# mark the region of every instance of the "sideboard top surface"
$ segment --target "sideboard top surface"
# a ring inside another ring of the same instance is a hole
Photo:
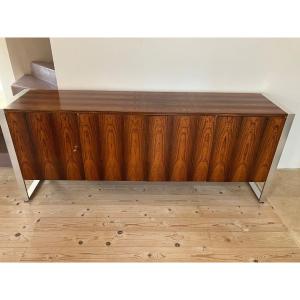
[[[5,108],[5,110],[24,111],[73,111],[78,112],[82,111],[97,112],[126,112],[152,114],[213,114],[236,115],[287,115],[284,111],[261,94],[255,93],[218,93],[196,92],[149,92],[127,91],[80,91],[62,90],[56,91],[34,90],[30,90]]]

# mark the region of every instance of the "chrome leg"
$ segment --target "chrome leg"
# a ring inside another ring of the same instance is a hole
[[[262,191],[262,188],[255,182],[249,182],[249,184],[252,189],[252,190],[258,199],[260,199]]]
[[[249,184],[258,199],[258,201],[262,203],[266,201],[267,197],[269,194],[271,187],[273,178],[279,162],[282,153],[292,124],[295,116],[295,114],[288,114],[282,133],[275,153],[270,169],[269,173],[265,182],[261,188],[258,183],[254,182],[249,182]]]
[[[40,180],[33,180],[33,181],[29,187],[27,189],[28,198],[31,199],[31,197],[33,194],[41,184],[44,181]]]
[[[27,188],[21,172],[14,146],[12,140],[9,130],[7,122],[4,111],[2,108],[0,111],[0,123],[7,148],[12,164],[17,182],[19,188],[22,194],[22,197],[24,201],[29,201],[34,192],[38,186],[41,182],[40,180],[34,180],[28,188],[27,190]]]

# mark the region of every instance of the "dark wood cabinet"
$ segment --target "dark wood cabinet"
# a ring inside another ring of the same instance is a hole
[[[192,93],[102,92],[64,91],[30,91],[5,109],[6,117],[24,179],[115,180],[150,181],[265,181],[269,171],[286,118],[286,113],[260,94]]]

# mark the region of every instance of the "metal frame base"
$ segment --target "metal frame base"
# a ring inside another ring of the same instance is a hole
[[[260,203],[264,203],[266,199],[265,197],[261,197],[266,195],[263,195],[263,188],[256,182],[249,182],[249,184],[252,190],[258,199],[258,200]]]
[[[25,198],[25,201],[29,201],[33,195],[41,185],[43,181],[41,180],[33,180],[33,181],[27,189],[26,185],[25,182],[24,182],[27,195],[27,198]]]

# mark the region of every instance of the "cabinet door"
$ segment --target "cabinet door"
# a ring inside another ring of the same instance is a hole
[[[264,117],[244,117],[241,122],[238,137],[234,148],[233,155],[229,172],[228,177],[228,181],[249,181],[250,179],[252,169],[255,162],[258,151],[258,147],[261,142],[262,135],[264,130],[266,121]]]
[[[6,117],[20,166],[24,180],[45,179],[63,179],[62,170],[60,166],[59,151],[59,145],[56,140],[53,128],[54,128],[52,114],[41,112],[30,112],[26,113],[18,112],[6,112]]]
[[[26,118],[26,114],[21,112],[5,112],[8,125],[16,153],[22,174],[23,178],[28,180],[41,179],[42,175],[40,172],[38,161],[36,158],[36,152],[32,142]]]
[[[215,133],[209,171],[209,181],[218,181],[220,182],[228,180],[228,172],[231,166],[232,160],[232,155],[235,148],[237,144],[237,140],[241,119],[240,117],[230,116],[222,116],[217,118]]]
[[[147,126],[147,118],[142,115],[131,115],[129,114],[124,117],[124,139],[123,137],[124,145],[124,156],[125,176],[126,180],[130,180],[134,181],[145,180],[146,168],[145,161],[146,163],[146,142],[147,134],[146,130]]]
[[[241,182],[253,181],[262,182],[266,180],[270,169],[286,118],[283,116],[268,117],[252,116],[238,117],[234,116],[226,117],[221,116],[217,118],[212,154],[210,162],[210,166],[209,181],[234,182],[234,181]]]
[[[170,145],[169,137],[171,133],[171,116],[150,116],[148,120],[149,124],[148,125],[148,136],[147,141],[148,145],[147,162],[147,180],[152,181],[164,181],[168,179],[168,161],[170,150]]]
[[[191,179],[195,181],[206,181],[208,174],[213,142],[215,129],[216,117],[214,116],[202,116],[197,118],[196,127],[196,133],[195,137],[193,155],[192,160],[193,164],[192,169]]]
[[[101,164],[99,140],[98,114],[92,113],[80,113],[78,119],[79,123],[79,127],[81,150],[82,158],[85,176],[85,179],[90,180],[97,180],[101,179]]]
[[[6,112],[6,117],[22,173],[24,180],[43,179],[55,180],[62,179],[84,179],[84,174],[83,170],[77,119],[77,115],[73,113],[24,112]]]
[[[255,160],[255,162],[253,165],[252,172],[250,176],[249,181],[254,181],[258,182],[265,181],[268,175],[276,149],[286,120],[286,118],[280,116],[278,117],[272,117],[266,118],[265,127],[260,141],[259,146]]]
[[[84,173],[81,151],[78,124],[78,114],[74,113],[64,112],[53,113],[53,117],[55,130],[57,144],[59,145],[60,160],[62,165],[63,171],[63,179],[68,179],[72,180],[83,179],[85,178]]]
[[[123,147],[123,119],[122,115],[118,114],[101,114],[98,116],[99,126],[99,136],[101,156],[101,160],[103,167],[103,180],[123,180],[123,164]]]
[[[192,149],[193,143],[193,136],[194,132],[195,118],[190,116],[174,116],[172,124],[172,138],[170,152],[170,168],[169,166],[170,173],[169,177],[171,181],[187,181],[188,179],[191,160]]]
[[[63,179],[63,169],[62,171],[59,155],[59,148],[60,146],[56,138],[54,128],[53,118],[51,113],[39,112],[30,112],[26,113],[26,117],[28,126],[28,130],[30,134],[32,142],[31,148],[32,147],[38,161],[38,165],[40,177],[39,179]]]

